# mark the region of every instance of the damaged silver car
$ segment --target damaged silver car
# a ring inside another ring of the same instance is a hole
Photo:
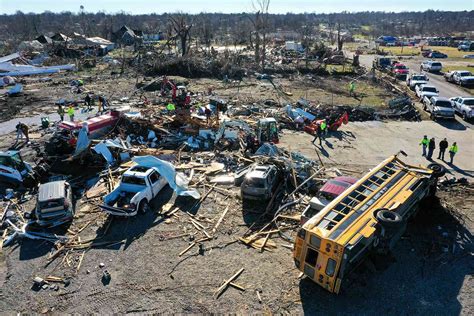
[[[36,208],[34,213],[37,225],[45,227],[53,227],[61,225],[73,220],[74,213],[73,196],[70,184],[63,180],[46,183],[40,185],[37,200]]]

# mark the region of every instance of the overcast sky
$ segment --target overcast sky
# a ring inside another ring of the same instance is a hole
[[[189,13],[212,12],[230,13],[235,12],[246,12],[252,10],[251,0],[180,0],[176,1],[168,0],[18,0],[0,0],[0,14],[10,14],[20,10],[24,12],[41,12],[49,10],[55,12],[68,11],[75,12],[79,11],[80,4],[84,6],[86,11],[91,12],[104,11],[110,13],[124,11],[132,14],[174,12],[181,11]],[[352,12],[359,11],[424,11],[430,9],[455,11],[474,10],[474,0],[395,0],[279,0],[271,0],[270,13],[303,12],[311,12],[322,13],[348,11]]]

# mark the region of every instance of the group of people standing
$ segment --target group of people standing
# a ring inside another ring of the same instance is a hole
[[[450,147],[446,138],[445,138],[439,142],[439,151],[438,158],[444,161],[445,153],[449,146],[450,164],[453,164],[454,157],[458,151],[458,146],[455,141]],[[436,145],[435,138],[428,139],[427,135],[424,136],[420,143],[422,147],[422,156],[428,158],[426,159],[431,160],[435,149],[436,149]]]
[[[64,105],[60,104],[58,105],[57,112],[60,117],[60,121],[64,121],[64,117],[66,113],[69,117],[71,122],[75,121],[74,120],[75,112],[75,107],[78,107],[77,102],[76,102],[69,104],[66,108]],[[108,105],[106,98],[102,96],[98,96],[98,113],[102,114],[106,109],[107,109]],[[95,104],[94,99],[90,94],[87,94],[84,100],[84,104],[87,106],[87,110],[90,111],[92,110],[92,106]]]

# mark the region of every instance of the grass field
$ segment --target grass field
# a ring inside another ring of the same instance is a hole
[[[474,73],[474,62],[473,64],[465,65],[460,65],[452,64],[454,65],[447,64],[449,65],[443,65],[443,72],[447,72],[457,70],[467,70],[473,73]]]
[[[400,56],[406,56],[404,55],[412,56],[421,54],[421,49],[418,47],[414,47],[406,46],[404,47],[380,47],[381,50],[392,53],[393,55]],[[459,59],[463,60],[463,56],[470,52],[458,51],[456,47],[434,46],[424,46],[424,49],[430,49],[439,51],[442,53],[447,54],[449,58]]]

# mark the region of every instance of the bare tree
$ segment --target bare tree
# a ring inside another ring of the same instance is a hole
[[[191,38],[190,33],[192,26],[192,24],[187,22],[187,16],[183,14],[179,14],[175,16],[169,16],[169,20],[171,24],[171,26],[174,31],[174,37],[180,41],[181,56],[184,56],[188,53],[188,42]]]
[[[270,0],[252,0],[252,5],[254,9],[255,13],[255,17],[249,19],[251,20],[255,30],[254,34],[255,36],[254,49],[255,47],[255,60],[257,64],[261,62],[262,72],[265,66],[266,52],[266,37],[268,30],[269,15],[268,10],[269,10]],[[259,48],[261,44],[262,48]]]
[[[341,34],[341,23],[338,22],[337,25],[337,49],[338,51],[342,51],[343,46],[344,42],[344,38]]]
[[[198,34],[197,34],[200,39],[205,45],[208,51],[210,49],[214,34],[211,24],[210,18],[208,15],[202,14],[199,20],[200,24]]]

